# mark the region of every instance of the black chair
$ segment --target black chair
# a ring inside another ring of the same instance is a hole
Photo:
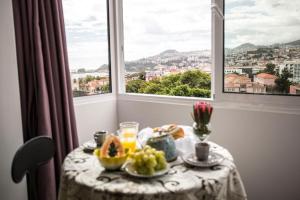
[[[55,151],[54,144],[53,140],[51,138],[43,136],[39,136],[29,140],[20,147],[15,154],[12,163],[12,167],[11,172],[12,178],[15,183],[19,183],[27,173],[28,196],[28,200],[38,200],[37,196],[36,187],[36,169],[40,166],[47,163],[53,156]]]

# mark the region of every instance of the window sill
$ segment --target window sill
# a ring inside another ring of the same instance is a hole
[[[74,105],[75,107],[78,106],[82,105],[91,104],[102,102],[111,101],[116,100],[116,95],[112,93],[107,93],[109,94],[102,94],[90,96],[85,96],[73,98]]]
[[[118,94],[118,100],[122,100],[139,101],[157,103],[166,103],[171,104],[186,105],[190,105],[197,101],[203,101],[212,102],[213,100],[213,98],[207,98],[187,97],[176,96],[158,95],[145,94],[129,93],[121,93],[123,94]]]
[[[300,115],[300,106],[296,105],[275,104],[271,102],[267,103],[260,103],[253,101],[242,101],[238,102],[237,99],[228,100],[224,100],[208,98],[181,97],[169,96],[152,95],[140,94],[134,94],[127,93],[118,95],[118,100],[125,101],[132,101],[150,103],[168,104],[172,105],[185,106],[191,106],[194,102],[199,101],[206,101],[212,103],[216,109],[240,110],[246,111],[263,112],[275,113],[288,114]]]

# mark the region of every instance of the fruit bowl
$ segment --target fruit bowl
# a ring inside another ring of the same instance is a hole
[[[164,169],[157,171],[156,171],[152,174],[142,174],[138,173],[138,172],[133,165],[133,163],[132,162],[128,162],[127,165],[126,163],[123,169],[126,173],[133,177],[140,178],[152,178],[159,177],[164,175],[168,172],[170,168],[168,164],[167,165]]]
[[[102,149],[95,149],[94,154],[97,158],[102,166],[107,170],[116,170],[120,169],[125,162],[128,156],[124,153],[124,149],[120,141],[117,136],[112,135],[108,135],[105,140],[101,148]]]
[[[124,168],[127,173],[134,176],[147,177],[152,177],[157,175],[161,175],[165,174],[168,170],[168,165],[163,151],[157,151],[156,149],[149,147],[151,146],[146,145],[143,149],[139,149],[129,155],[128,162],[125,166]]]
[[[122,156],[120,157],[98,157],[98,159],[101,165],[107,170],[119,170],[125,162],[127,158],[127,156]]]

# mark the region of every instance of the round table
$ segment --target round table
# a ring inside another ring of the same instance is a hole
[[[214,143],[210,143],[214,151],[224,155],[225,159],[220,165],[208,168],[198,168],[185,165],[180,157],[175,161],[171,163],[169,172],[164,176],[151,179],[140,179],[131,177],[121,171],[115,172],[106,171],[99,163],[96,157],[91,154],[84,153],[82,146],[71,152],[66,158],[63,165],[59,195],[59,200],[138,200],[198,200],[202,199],[209,200],[243,200],[247,199],[243,184],[238,172],[234,164],[231,154],[224,148]]]

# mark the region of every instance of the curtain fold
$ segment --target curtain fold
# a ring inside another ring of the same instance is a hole
[[[61,167],[63,160],[68,153],[78,146],[78,141],[73,102],[67,53],[64,22],[62,4],[61,0],[13,0],[13,6],[15,27],[18,67],[20,84],[21,102],[24,141],[40,135],[49,136],[55,141],[56,147],[56,153],[54,159],[44,166],[39,169],[37,178],[39,199],[48,200],[52,200],[56,199]]]

